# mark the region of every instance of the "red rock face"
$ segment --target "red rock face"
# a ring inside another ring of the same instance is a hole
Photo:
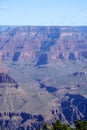
[[[23,127],[28,124],[31,126],[32,122],[35,124],[35,118],[29,117],[29,112],[31,116],[33,115],[37,115],[41,114],[45,121],[57,119],[68,122],[72,124],[72,119],[74,120],[74,111],[76,119],[79,117],[79,119],[85,117],[87,120],[87,111],[83,111],[78,108],[72,101],[74,97],[77,102],[78,93],[83,96],[87,97],[87,53],[87,27],[39,27],[23,26],[25,27],[19,26],[20,27],[12,26],[0,27],[0,102],[2,104],[0,107],[1,116],[4,112],[12,114],[13,113],[12,117],[6,116],[12,119],[18,117],[13,117],[14,113],[19,115],[18,119],[21,118],[20,113],[24,112],[23,120],[26,120],[25,117],[29,119],[22,124]],[[72,106],[71,111],[72,109],[72,117],[69,113],[70,121],[67,116],[67,111],[70,111],[70,105],[64,107],[65,103],[67,104],[68,101]],[[85,103],[83,98],[82,102],[86,109],[87,100]],[[77,96],[73,97],[71,98],[70,94],[76,94]],[[6,86],[9,82],[12,86],[10,87]],[[6,83],[5,87],[2,87],[2,83]],[[38,119],[36,122],[38,127]],[[18,86],[15,86],[15,82],[16,84]],[[13,119],[13,124],[15,123]],[[79,98],[80,101],[80,95]],[[20,125],[20,120],[19,123]]]
[[[80,57],[85,58],[87,59],[87,40],[86,36],[87,34],[87,30],[83,27],[7,27],[3,27],[3,30],[0,31],[0,56],[1,60],[6,59],[12,60],[16,62],[25,59],[31,60],[35,60],[37,61],[41,54],[47,54],[48,59],[48,63],[51,62],[56,62],[60,60],[76,60],[80,58]],[[85,30],[85,34],[84,32]]]

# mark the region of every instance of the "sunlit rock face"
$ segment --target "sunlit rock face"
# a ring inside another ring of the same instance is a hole
[[[39,26],[35,27],[31,26],[0,26],[0,105],[1,103],[0,110],[0,125],[3,130],[7,128],[11,130],[24,129],[37,129],[42,126],[46,122],[52,122],[59,119],[63,122],[69,123],[69,124],[73,125],[73,120],[82,119],[87,120],[87,113],[86,109],[87,103],[87,92],[86,94],[87,88],[87,27],[85,26],[79,27],[73,26]]]
[[[36,60],[38,63],[38,58],[45,56],[46,60],[48,56],[48,62],[45,62],[45,63],[49,63],[53,61],[64,60],[74,60],[82,58],[86,58],[87,60],[87,45],[86,43],[87,39],[86,34],[87,36],[87,31],[86,29],[87,27],[31,27],[27,26],[23,27],[12,27],[8,26],[6,27],[2,27],[0,30],[0,50],[1,59],[10,59],[14,61],[15,62],[19,61],[25,58],[25,59]],[[44,61],[43,63],[44,65]]]

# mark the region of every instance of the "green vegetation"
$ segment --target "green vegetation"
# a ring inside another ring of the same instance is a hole
[[[87,130],[87,121],[75,121],[74,124],[75,122],[75,127],[76,129],[74,130]]]
[[[75,128],[71,128],[70,125],[66,124],[61,124],[59,120],[57,121],[54,123],[53,122],[51,126],[47,124],[49,123],[46,123],[42,129],[39,130],[87,130],[87,121],[83,121],[79,120],[74,122],[75,126]]]

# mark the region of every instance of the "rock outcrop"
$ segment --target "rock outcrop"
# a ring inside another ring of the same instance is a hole
[[[70,123],[68,124],[73,125],[73,121],[79,119],[87,120],[87,92],[86,94],[87,88],[87,27],[85,26],[79,27],[81,26],[75,27],[71,26],[71,27],[66,26],[60,27],[51,26],[45,27],[21,26],[0,26],[0,105],[0,129],[21,130],[35,130],[42,126],[45,121],[50,122],[50,123],[58,119],[62,122]]]

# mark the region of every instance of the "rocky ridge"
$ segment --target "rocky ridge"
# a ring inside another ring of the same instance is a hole
[[[0,26],[0,105],[1,103],[0,110],[0,123],[1,129],[8,129],[12,130],[25,129],[37,129],[42,126],[45,121],[50,123],[58,119],[62,122],[70,123],[68,124],[73,125],[73,120],[82,119],[87,120],[87,113],[86,109],[87,103],[87,96],[86,92],[87,88],[87,26],[79,27],[42,27],[20,26],[21,27],[15,26]]]

